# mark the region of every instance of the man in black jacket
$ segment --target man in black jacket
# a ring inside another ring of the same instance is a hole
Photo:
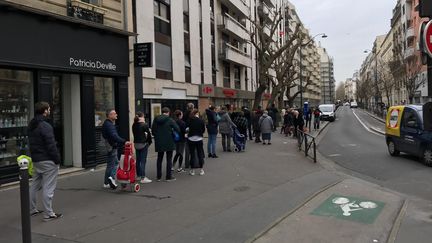
[[[108,160],[104,178],[104,188],[116,189],[117,185],[114,178],[119,160],[117,154],[117,149],[127,142],[127,141],[119,136],[117,130],[115,126],[115,122],[117,119],[117,112],[113,109],[108,109],[106,112],[107,119],[104,122],[102,128],[102,133],[103,137],[106,141],[107,149],[107,156]]]
[[[249,139],[252,140],[253,140],[252,127],[252,118],[251,113],[247,107],[243,106],[242,109],[242,110],[244,114],[244,116],[248,122],[247,129],[248,129]]]
[[[29,146],[34,168],[33,175],[33,181],[30,190],[31,206],[30,210],[32,216],[44,212],[44,220],[48,221],[62,217],[62,214],[54,212],[52,208],[52,202],[57,181],[59,166],[61,159],[56,144],[53,127],[46,121],[50,114],[50,105],[46,102],[39,102],[35,104],[35,112],[36,116],[31,120],[28,127],[29,135]],[[44,211],[37,210],[36,195],[41,188],[43,192],[43,203]]]

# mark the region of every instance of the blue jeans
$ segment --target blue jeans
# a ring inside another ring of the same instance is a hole
[[[107,158],[108,158],[107,165],[105,173],[104,182],[104,184],[108,184],[108,177],[110,177],[110,176],[114,179],[115,179],[116,171],[119,161],[119,160],[117,156],[117,149],[113,149],[112,151],[108,153]]]
[[[148,146],[145,147],[145,148],[138,150],[137,148],[136,153],[136,172],[138,177],[145,177],[146,173],[145,174],[145,169],[147,158],[148,150]]]
[[[208,146],[207,150],[208,148],[208,154],[215,154],[216,152],[216,142],[217,134],[208,134],[208,144],[207,148]]]

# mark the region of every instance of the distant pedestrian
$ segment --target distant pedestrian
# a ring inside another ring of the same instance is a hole
[[[261,109],[261,105],[260,107],[259,105],[257,110],[255,110],[252,120],[253,127],[255,138],[255,143],[259,143],[262,142],[261,139],[261,133],[259,124],[259,120],[262,115],[263,115],[263,111]]]
[[[306,124],[305,124],[307,128],[308,126],[310,130],[311,127],[312,117],[312,110],[310,106],[307,110],[306,114],[305,115]]]
[[[244,135],[245,139],[246,142],[247,138],[247,134],[248,122],[246,118],[245,119],[244,114],[241,110],[240,112],[238,112],[236,117],[235,117],[233,121],[240,133],[240,134]]]
[[[294,119],[295,135],[296,137],[299,136],[298,131],[299,129],[302,132],[304,132],[304,121],[303,116],[298,110],[294,111]]]
[[[263,144],[271,144],[271,134],[273,130],[273,122],[272,118],[268,115],[268,111],[264,111],[263,115],[260,117],[259,121],[259,125],[262,136]]]
[[[188,129],[188,142],[191,154],[197,153],[198,165],[199,170],[200,168],[200,175],[204,175],[204,169],[203,171],[204,161],[203,136],[205,129],[205,124],[203,120],[199,117],[199,113],[197,109],[194,109],[190,114],[190,121]],[[194,157],[191,157],[190,165],[191,165],[190,175],[196,175],[194,170],[197,166],[197,162]]]
[[[127,141],[119,136],[118,132],[115,125],[115,121],[119,118],[115,110],[116,109],[108,109],[106,112],[107,119],[104,122],[102,128],[102,135],[105,140],[105,143],[107,151],[107,166],[105,171],[104,182],[104,188],[116,189],[117,185],[115,181],[116,170],[119,162],[118,154],[118,148],[123,146]]]
[[[180,140],[176,142],[176,153],[174,157],[173,164],[172,168],[174,169],[178,159],[178,167],[177,172],[181,172],[183,171],[182,164],[184,156],[186,143],[185,135],[186,131],[186,123],[182,120],[183,116],[183,114],[180,110],[176,110],[174,113],[174,119],[180,130]]]
[[[134,140],[134,144],[136,151],[136,173],[139,178],[141,183],[151,183],[152,181],[146,175],[146,168],[145,170],[147,159],[148,149],[152,142],[152,138],[151,133],[149,127],[145,121],[144,113],[140,111],[136,113],[132,127],[132,129]]]
[[[222,109],[220,113],[219,114],[221,118],[219,122],[219,130],[222,136],[222,143],[223,151],[226,152],[231,152],[231,140],[233,132],[232,129],[233,125],[235,128],[235,124],[232,121],[228,113],[227,114],[227,109],[226,107],[222,107]]]
[[[47,121],[47,120],[50,115],[50,105],[46,102],[39,102],[35,104],[35,111],[36,116],[31,120],[28,127],[29,135],[29,143],[31,155],[33,162],[33,179],[30,190],[30,212],[32,216],[44,212],[44,220],[46,221],[61,218],[62,214],[53,212],[52,203],[57,182],[57,178],[61,159],[55,139],[53,128]],[[39,210],[37,209],[36,196],[37,192],[42,189],[42,198],[44,211]]]
[[[207,123],[208,143],[207,145],[208,155],[209,158],[219,158],[216,154],[216,143],[218,131],[218,117],[214,106],[210,106],[208,107],[210,108],[206,109]]]
[[[177,180],[172,176],[172,170],[171,172],[172,164],[172,160],[173,152],[175,149],[175,143],[173,135],[173,130],[180,134],[180,129],[174,120],[170,116],[170,110],[167,106],[162,109],[162,114],[155,118],[152,124],[152,132],[154,136],[155,142],[155,150],[157,153],[157,181],[161,181],[162,175],[162,164],[164,155],[166,152],[166,182]]]
[[[277,130],[278,124],[277,125],[278,121],[279,112],[274,103],[273,103],[270,108],[269,111],[268,115],[272,118],[273,124],[273,132]]]
[[[292,134],[292,130],[294,123],[294,117],[291,109],[286,109],[285,114],[283,118],[284,123],[283,124],[283,129],[285,136],[291,136]]]
[[[246,108],[245,105],[242,109],[242,110],[247,121],[248,122],[247,127],[249,138],[249,140],[253,140],[252,125],[252,116],[250,111],[247,106]]]

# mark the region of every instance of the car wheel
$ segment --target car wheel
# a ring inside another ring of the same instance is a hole
[[[388,150],[390,155],[393,156],[398,156],[400,153],[401,152],[397,150],[395,144],[392,140],[389,140],[387,146],[388,144]]]
[[[424,149],[423,154],[423,163],[428,166],[432,166],[432,151],[431,147],[426,147],[428,148]]]

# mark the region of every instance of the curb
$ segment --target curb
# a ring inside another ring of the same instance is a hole
[[[320,194],[325,191],[335,186],[345,180],[341,179],[329,184],[318,190],[310,196],[305,199],[304,201],[284,215],[282,216],[266,227],[260,232],[256,234],[251,238],[245,241],[245,243],[253,243],[267,233],[285,219],[294,213],[301,208]]]
[[[385,125],[385,121],[381,118],[379,118],[374,115],[363,109],[362,110],[371,117],[380,122],[384,123]]]
[[[393,243],[396,241],[397,235],[399,231],[403,218],[405,215],[408,205],[408,201],[406,198],[403,203],[395,220],[394,219],[393,227],[392,227],[388,238],[386,242],[389,243]]]

